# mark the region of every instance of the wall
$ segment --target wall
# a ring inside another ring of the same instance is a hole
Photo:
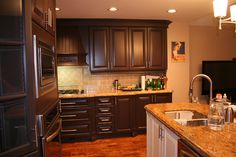
[[[168,68],[167,72],[168,82],[168,87],[174,91],[173,94],[173,102],[188,102],[189,98],[188,96],[189,82],[189,27],[187,24],[181,23],[171,23],[168,30]],[[171,59],[171,42],[174,41],[181,41],[185,42],[185,49],[186,57],[184,62],[173,62]]]
[[[236,57],[236,33],[234,33],[234,28],[228,27],[223,26],[223,28],[220,32],[217,27],[218,26],[212,27],[214,26],[191,26],[190,29],[190,48],[191,52],[190,59],[190,78],[199,73],[201,73],[202,61],[205,60],[231,60]],[[197,80],[194,84],[194,95],[200,95],[201,88],[201,84],[200,80]],[[201,99],[206,102],[206,98],[202,97]]]

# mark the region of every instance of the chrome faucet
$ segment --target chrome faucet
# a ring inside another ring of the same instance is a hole
[[[195,75],[191,81],[189,91],[190,102],[192,102],[193,94],[193,84],[195,79],[199,77],[201,77],[205,78],[209,81],[210,85],[210,92],[209,105],[211,103],[212,97],[212,81],[210,77],[204,74],[197,74],[196,77]]]

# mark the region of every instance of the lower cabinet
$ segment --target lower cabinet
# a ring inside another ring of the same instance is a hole
[[[134,114],[133,105],[134,105],[133,101],[133,97],[131,96],[117,96],[119,97],[115,97],[115,132],[118,133],[131,133],[133,130],[133,112]]]
[[[152,103],[171,103],[172,101],[172,93],[157,93],[159,94],[154,94],[136,95],[135,98],[135,102],[134,106],[135,114],[135,130],[138,132],[146,131],[146,112],[144,108],[145,105]]]
[[[163,124],[150,114],[147,111],[147,157],[178,157],[178,140],[180,138],[171,131]]]
[[[80,98],[62,99],[61,102],[62,133],[62,137],[63,141],[80,140],[93,140],[97,138],[103,137],[120,136],[124,134],[136,135],[137,134],[146,132],[146,112],[144,106],[151,103],[159,103],[171,102],[172,98],[172,93],[162,93],[160,94],[146,94],[131,96],[133,95],[117,96],[108,96],[100,97],[84,98]]]
[[[94,117],[93,119],[94,113],[94,106],[91,98],[82,98],[80,99],[62,99],[61,101],[61,105],[62,131],[61,129],[62,137],[63,141],[78,139],[93,139],[94,135]]]

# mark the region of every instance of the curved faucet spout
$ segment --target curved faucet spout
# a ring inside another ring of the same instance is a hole
[[[196,74],[198,75],[194,76],[190,83],[189,93],[190,101],[191,102],[192,102],[193,92],[193,87],[194,81],[197,79],[195,78],[202,77],[208,80],[210,84],[210,92],[209,105],[212,99],[212,81],[210,77],[204,74]]]

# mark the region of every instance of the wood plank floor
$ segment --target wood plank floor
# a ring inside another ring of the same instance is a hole
[[[145,157],[146,155],[146,135],[139,135],[135,137],[109,138],[111,139],[101,139],[91,142],[83,142],[67,143],[63,143],[62,146],[62,157]]]

